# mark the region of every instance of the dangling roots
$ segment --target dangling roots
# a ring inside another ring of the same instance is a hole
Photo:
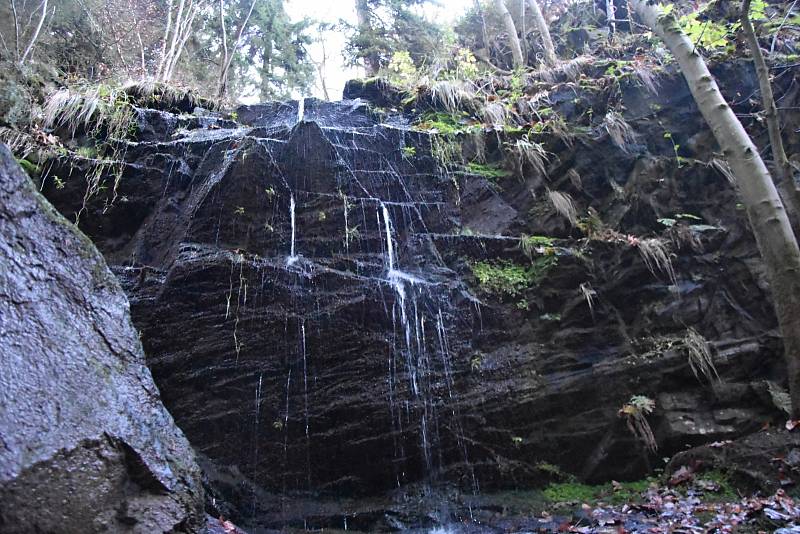
[[[629,153],[631,145],[635,143],[638,137],[631,126],[620,113],[612,110],[608,112],[604,118],[602,126],[617,147],[625,153]]]
[[[683,343],[687,349],[688,353],[690,367],[696,378],[700,380],[701,373],[710,383],[715,380],[719,381],[720,377],[715,367],[712,354],[708,344],[704,337],[693,328],[689,328]]]
[[[644,443],[647,448],[651,453],[655,453],[658,448],[656,440],[651,428],[645,416],[652,413],[655,408],[655,401],[645,396],[637,395],[632,397],[628,403],[624,404],[618,415],[625,417],[627,426],[634,436]]]
[[[572,226],[576,225],[578,221],[577,211],[574,205],[573,200],[569,194],[556,191],[548,190],[547,193],[549,200],[556,212],[557,212],[568,220]]]
[[[637,247],[642,258],[649,271],[656,277],[656,269],[667,275],[670,282],[674,286],[677,282],[676,275],[670,259],[668,251],[665,245],[659,240],[655,238],[638,240]]]

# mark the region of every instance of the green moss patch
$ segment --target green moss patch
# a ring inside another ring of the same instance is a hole
[[[554,254],[535,258],[529,265],[520,265],[508,260],[480,261],[471,265],[472,271],[484,291],[493,295],[514,297],[519,295],[529,288],[539,285],[551,268],[557,264],[557,258]]]
[[[482,164],[474,162],[469,162],[467,165],[467,169],[470,173],[481,176],[489,180],[494,181],[509,177],[511,176],[511,172],[495,163],[489,164]]]

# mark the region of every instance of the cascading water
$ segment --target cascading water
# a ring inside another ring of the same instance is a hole
[[[386,241],[388,264],[388,275],[390,279],[394,274],[394,256],[393,239],[390,219],[388,210],[385,204],[382,201],[380,204],[385,225]]]
[[[290,211],[291,231],[291,238],[290,253],[287,259],[287,265],[292,265],[296,263],[298,259],[298,257],[295,252],[296,232],[296,218],[295,211],[296,207],[295,202],[294,195],[291,194],[289,207]]]
[[[270,106],[263,115],[280,111],[274,122],[251,130],[234,149],[225,148],[226,167],[206,189],[214,220],[207,241],[199,230],[195,234],[201,244],[226,250],[226,257],[239,258],[226,265],[224,284],[227,298],[219,316],[227,315],[233,335],[231,364],[221,369],[220,387],[227,396],[222,404],[241,395],[239,377],[249,373],[245,427],[236,408],[225,412],[233,434],[242,426],[255,434],[254,447],[246,449],[246,459],[230,442],[220,447],[228,461],[250,476],[256,488],[246,504],[260,520],[271,510],[270,495],[278,499],[287,525],[296,511],[291,499],[320,492],[386,491],[396,485],[458,480],[470,445],[459,419],[457,392],[467,334],[451,345],[447,337],[469,330],[470,311],[453,307],[464,292],[437,252],[427,224],[436,224],[439,233],[450,224],[449,214],[439,214],[443,183],[430,167],[415,169],[416,162],[398,152],[397,146],[421,145],[416,133],[403,134],[364,118],[359,126],[344,128],[356,104],[326,104],[338,114],[334,122],[320,103],[300,99],[295,114],[286,115],[287,105]],[[230,212],[238,215],[230,225],[225,218]],[[241,296],[235,304],[232,297],[238,286]],[[209,354],[209,368],[220,364]],[[252,408],[254,386],[256,399],[255,417]]]
[[[252,496],[252,513],[254,517],[257,509],[257,498],[256,485],[258,481],[258,464],[259,442],[259,431],[261,404],[263,377],[263,373],[260,373],[256,390],[255,397],[254,430],[253,457],[253,472],[252,479],[253,483]]]

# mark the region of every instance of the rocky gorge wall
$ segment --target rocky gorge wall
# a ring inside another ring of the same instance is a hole
[[[191,115],[140,109],[140,138],[126,146],[124,172],[118,186],[84,204],[86,161],[56,162],[41,189],[68,219],[80,214],[80,226],[98,246],[130,299],[132,316],[165,405],[203,460],[211,509],[241,521],[279,516],[289,495],[376,495],[418,480],[452,482],[469,491],[522,487],[549,479],[555,466],[589,481],[638,478],[662,465],[659,459],[692,446],[746,435],[781,416],[774,399],[783,378],[780,344],[757,250],[730,183],[710,162],[715,150],[680,76],[666,72],[655,95],[633,79],[591,89],[567,79],[547,87],[547,107],[575,128],[571,136],[542,135],[548,156],[544,171],[523,163],[518,176],[491,176],[476,167],[434,158],[440,139],[425,128],[413,128],[394,100],[379,90],[381,108],[358,99],[332,103],[310,100],[242,107],[229,119],[200,110]],[[648,418],[659,450],[651,453],[630,431],[618,410],[635,394],[654,398],[657,410]],[[756,82],[748,64],[718,65],[715,73],[741,113],[749,113]],[[709,341],[719,381],[693,372],[687,339],[691,327]],[[572,226],[548,199],[548,189],[570,193],[591,233]],[[641,253],[645,237],[658,236],[669,251],[674,272],[648,266]],[[616,143],[602,119],[612,107],[619,109],[637,134],[625,143]],[[480,141],[491,162],[501,157],[507,133],[485,130]],[[784,103],[797,101],[793,73],[780,80]],[[352,84],[345,96],[377,100],[374,87]]]

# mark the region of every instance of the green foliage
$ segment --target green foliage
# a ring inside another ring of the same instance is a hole
[[[546,499],[554,503],[593,503],[600,501],[615,504],[635,503],[642,498],[642,494],[656,481],[649,478],[642,480],[622,483],[616,482],[599,485],[589,485],[576,482],[551,483],[543,490],[543,494]]]
[[[543,248],[546,250],[552,250],[553,244],[553,238],[545,236],[532,236],[522,235],[520,238],[520,242],[519,246],[522,251],[527,257],[532,258],[537,249]]]
[[[409,53],[404,50],[400,50],[393,53],[387,68],[389,81],[395,84],[403,86],[412,86],[417,83],[419,77],[417,70]]]
[[[16,159],[17,162],[30,177],[34,177],[39,175],[41,168],[37,165],[29,160],[23,159]]]
[[[342,24],[350,34],[345,49],[345,56],[353,66],[363,61],[375,69],[384,68],[389,64],[394,53],[398,51],[405,51],[417,67],[430,60],[443,45],[445,36],[441,27],[425,18],[416,7],[429,3],[429,0],[363,0],[364,19],[358,26]]]
[[[467,114],[465,113],[454,114],[441,112],[428,112],[421,115],[414,127],[416,129],[426,131],[434,131],[437,133],[447,135],[455,135],[465,132],[469,130],[466,120]]]
[[[467,169],[470,173],[481,176],[492,181],[497,181],[512,175],[508,170],[503,168],[497,163],[493,163],[483,164],[475,162],[469,162],[467,165]]]
[[[557,263],[557,257],[553,255],[547,255],[534,259],[530,265],[520,265],[508,260],[480,261],[472,264],[471,268],[483,291],[493,295],[501,297],[505,296],[512,297],[520,296],[524,291],[541,283],[548,273]]]
[[[714,21],[711,17],[709,12],[716,2],[707,2],[698,9],[679,18],[677,22],[681,28],[696,46],[708,50],[726,49],[730,52],[736,47],[732,37],[741,26],[740,22],[729,23],[722,21]],[[751,21],[762,20],[766,18],[766,2],[762,0],[755,0],[751,3],[750,14]],[[664,11],[671,12],[672,4]]]
[[[313,21],[306,19],[293,22],[286,11],[283,0],[259,0],[255,5],[241,44],[235,51],[229,76],[229,94],[234,95],[255,95],[262,101],[291,98],[293,91],[304,95],[314,82],[315,68],[310,59],[307,49],[314,40],[311,32],[316,32],[319,40],[326,39],[325,33],[331,29],[328,25],[320,24],[315,27]],[[187,51],[184,69],[190,71],[198,86],[216,84],[217,68],[209,68],[209,64],[219,64],[222,47],[219,8],[204,11],[203,20],[198,23],[195,46]],[[229,0],[225,3],[229,45],[235,37],[232,33],[240,27],[251,5],[251,0]]]
[[[586,502],[595,500],[598,494],[598,487],[574,482],[566,482],[564,483],[553,483],[546,487],[543,491],[545,498],[553,502]]]
[[[48,96],[43,110],[43,120],[45,128],[63,128],[74,138],[79,131],[95,141],[95,145],[106,149],[107,157],[97,160],[97,150],[87,147],[79,149],[78,156],[93,159],[93,166],[87,174],[87,187],[82,206],[76,216],[76,223],[84,210],[88,201],[94,196],[105,191],[108,187],[104,182],[109,178],[113,179],[113,194],[109,203],[113,204],[124,166],[123,158],[124,144],[117,142],[133,136],[137,129],[137,115],[128,88],[111,86],[106,84],[79,84],[72,87],[59,89]]]
[[[455,79],[464,80],[471,80],[477,78],[479,74],[476,56],[467,48],[458,47],[456,51],[454,59],[454,64],[453,69],[447,72],[447,76]]]
[[[412,146],[405,146],[401,148],[403,155],[403,156],[408,158],[412,157],[416,155],[416,147]]]

